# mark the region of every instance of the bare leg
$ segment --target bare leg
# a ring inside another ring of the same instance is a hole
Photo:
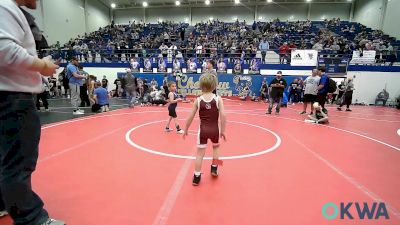
[[[166,127],[169,128],[171,120],[172,120],[172,117],[169,117],[169,119],[167,123]]]
[[[217,146],[213,146],[213,159],[215,160],[219,160],[220,151],[219,150],[219,145]]]
[[[314,121],[318,121],[316,118],[311,115],[308,115],[308,117],[309,119]]]
[[[174,118],[175,127],[179,128],[177,127],[179,127],[178,119],[176,118]]]
[[[328,122],[328,118],[326,117],[327,118],[322,118],[318,120],[318,123],[323,123]]]
[[[205,148],[198,148],[196,156],[195,165],[195,172],[201,172],[202,163],[205,153]]]
[[[306,102],[304,102],[303,105],[303,112],[306,112],[307,107],[308,103]]]

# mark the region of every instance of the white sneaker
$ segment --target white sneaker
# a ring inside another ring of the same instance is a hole
[[[177,131],[177,134],[183,134],[185,132],[181,129]]]
[[[41,224],[42,225],[65,225],[65,222],[49,218],[48,220]]]
[[[45,109],[45,112],[50,112],[50,109]]]
[[[73,115],[84,115],[84,112],[82,112],[78,110],[76,111],[75,112],[74,110]]]
[[[85,111],[80,109],[76,110],[82,113],[86,112]]]
[[[4,210],[5,211],[0,211],[0,218],[5,216],[8,215],[8,212]]]
[[[170,128],[166,128],[165,131],[166,132],[170,132],[174,130]]]

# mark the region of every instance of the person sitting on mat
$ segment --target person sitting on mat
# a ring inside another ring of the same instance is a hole
[[[389,98],[389,93],[385,90],[387,89],[383,89],[377,96],[375,101],[375,105],[378,105],[378,101],[379,102],[381,101],[384,107],[385,105],[386,107],[386,103]]]
[[[95,99],[96,104],[93,105],[92,110],[93,111],[107,112],[109,111],[109,94],[107,90],[102,86],[102,82],[98,81],[96,83],[96,89],[94,90],[94,94],[93,98]]]
[[[254,92],[251,99],[251,101],[255,102],[259,102],[259,96],[258,98]]]
[[[168,84],[168,88],[169,92],[168,97],[169,106],[168,107],[169,115],[169,119],[166,126],[165,130],[166,132],[170,132],[174,129],[170,129],[169,126],[172,119],[174,119],[175,124],[177,129],[177,133],[179,134],[183,134],[183,130],[179,126],[176,112],[177,104],[180,101],[182,101],[182,99],[178,97],[178,94],[176,92],[177,89],[176,84],[174,81],[169,81]]]
[[[187,137],[189,128],[198,110],[199,111],[200,123],[200,128],[198,136],[198,148],[196,156],[195,167],[192,184],[195,186],[199,185],[201,178],[201,170],[203,158],[204,157],[208,139],[210,139],[213,144],[213,158],[211,168],[211,172],[212,176],[217,177],[218,175],[218,165],[222,165],[222,161],[219,160],[219,137],[226,139],[225,132],[226,120],[222,98],[213,93],[217,85],[217,78],[215,74],[209,73],[203,73],[200,78],[200,88],[202,91],[202,95],[195,100],[192,111],[186,122],[183,138]],[[219,120],[221,120],[219,128]]]
[[[151,99],[151,103],[154,105],[163,106],[167,104],[168,103],[165,99],[164,94],[164,89],[160,88],[159,90],[156,90],[150,93]]]
[[[306,122],[310,122],[319,124],[320,123],[327,123],[329,122],[327,114],[324,113],[321,106],[318,102],[315,102],[313,105],[313,111],[311,115],[308,115],[309,119],[310,120],[306,120]]]

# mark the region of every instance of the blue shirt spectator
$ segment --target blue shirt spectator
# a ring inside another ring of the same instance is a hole
[[[96,96],[97,104],[99,104],[101,106],[103,106],[109,104],[108,93],[108,91],[104,88],[100,86],[101,87],[96,88],[94,92],[95,98]]]
[[[260,41],[259,48],[261,51],[265,51],[269,50],[269,45],[268,41],[264,40],[261,42]]]
[[[324,85],[324,87],[323,88],[319,90],[318,94],[326,94],[328,93],[329,85],[329,79],[328,77],[324,72],[321,76],[321,77],[319,85]]]
[[[67,74],[66,74],[70,84],[75,84],[81,86],[83,85],[83,81],[82,79],[78,79],[72,75],[74,74],[72,73],[77,73],[79,74],[78,68],[74,65],[71,63],[70,62],[67,66]]]

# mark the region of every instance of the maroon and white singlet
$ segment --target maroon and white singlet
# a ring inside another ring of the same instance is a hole
[[[198,148],[206,148],[207,142],[209,138],[215,147],[219,145],[219,127],[218,123],[219,115],[219,102],[218,96],[214,95],[211,101],[207,102],[202,96],[197,99],[200,121],[200,127],[198,135]]]

